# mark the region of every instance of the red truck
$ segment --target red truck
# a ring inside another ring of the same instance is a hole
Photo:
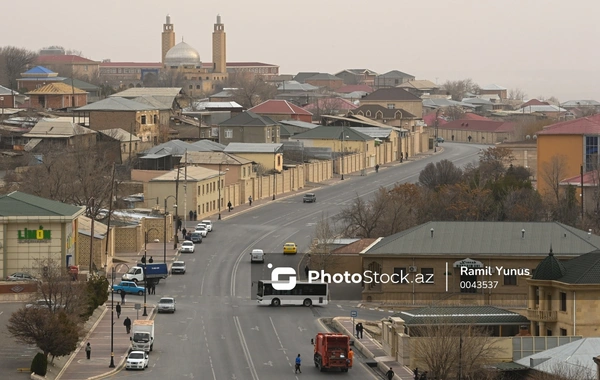
[[[318,333],[313,341],[314,349],[314,362],[316,367],[322,372],[331,369],[339,369],[343,372],[348,372],[348,369],[351,368],[352,364],[349,358],[350,346],[350,337],[346,335],[337,333]]]

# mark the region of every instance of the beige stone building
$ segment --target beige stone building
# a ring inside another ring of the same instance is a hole
[[[279,143],[271,144],[229,143],[223,152],[244,158],[254,163],[253,170],[258,171],[262,170],[267,172],[272,171],[281,172],[283,169],[283,145]]]
[[[93,226],[93,239],[92,236],[92,219],[82,215],[78,220],[78,238],[76,242],[79,254],[79,259],[77,263],[81,269],[88,269],[90,264],[90,247],[92,250],[92,261],[96,270],[102,270],[112,267],[112,261],[115,251],[115,240],[114,233],[108,233],[108,226],[98,221],[94,221]]]
[[[404,110],[420,119],[423,115],[423,108],[422,99],[402,88],[396,87],[390,88],[382,88],[375,91],[360,99],[360,105],[379,105],[388,109],[399,109]]]
[[[249,179],[253,176],[253,165],[251,160],[233,154],[222,152],[189,152],[182,157],[181,165],[188,165],[188,167],[192,167],[196,166],[218,171],[223,172],[222,176],[224,179],[224,186],[228,186]]]
[[[534,180],[537,178],[537,144],[535,139],[520,141],[506,141],[496,146],[498,147],[510,149],[514,158],[512,162],[513,166],[522,166],[529,169]]]
[[[250,111],[246,111],[236,115],[225,121],[219,124],[219,143],[227,145],[233,143],[280,143],[280,125],[268,116],[262,116]]]

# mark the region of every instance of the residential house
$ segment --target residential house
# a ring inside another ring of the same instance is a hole
[[[335,92],[339,94],[349,94],[353,93],[360,92],[364,93],[365,95],[373,92],[374,90],[375,89],[370,86],[362,84],[358,85],[345,85],[337,89],[336,90]]]
[[[85,208],[62,203],[21,192],[15,191],[7,194],[0,195],[0,222],[3,232],[0,236],[0,246],[4,247],[0,252],[0,275],[3,279],[13,273],[36,267],[36,260],[51,259],[62,265],[76,265],[78,258],[77,248],[75,243],[78,229],[78,218],[85,212]],[[36,292],[35,287],[29,291]]]
[[[415,80],[415,77],[409,74],[407,74],[398,70],[393,70],[383,74],[377,75],[375,79],[374,86],[376,89],[387,87],[396,87],[404,83]]]
[[[510,140],[515,128],[515,123],[485,119],[482,120],[478,118],[469,117],[456,120],[450,121],[442,125],[432,126],[435,131],[434,136],[441,137],[448,141],[487,144],[494,144],[502,142],[506,140]]]
[[[378,104],[363,104],[355,109],[348,111],[348,115],[361,115],[387,125],[399,127],[403,127],[410,129],[414,125],[416,120],[420,120],[422,118],[414,115],[407,111],[400,108],[388,108]]]
[[[159,123],[159,110],[155,107],[124,98],[118,97],[110,97],[97,102],[75,109],[79,117],[88,117],[88,127],[97,131],[108,129],[121,128],[139,137],[142,143],[158,144],[161,141],[166,140],[166,130],[161,130]]]
[[[87,102],[94,102],[100,100],[101,96],[101,88],[97,86],[80,80],[75,78],[63,78],[61,82],[68,86],[80,89],[87,92]]]
[[[247,110],[258,115],[270,117],[269,118],[274,121],[287,120],[296,120],[310,123],[312,120],[312,114],[306,110],[295,105],[285,100],[272,99],[263,102]]]
[[[366,69],[345,69],[335,74],[335,76],[341,78],[346,85],[355,85],[362,84],[374,87],[375,79],[378,74],[372,70]]]
[[[190,166],[185,170],[179,168],[157,176],[149,180],[144,182],[144,193],[145,199],[165,199],[169,196],[176,194],[179,185],[178,198],[179,206],[173,202],[167,202],[167,207],[166,211],[175,215],[181,215],[186,212],[182,206],[184,203],[189,211],[196,211],[198,220],[215,213],[219,210],[219,200],[221,209],[228,203],[224,199],[225,194],[222,190],[224,186],[224,172],[222,172],[198,166]],[[183,192],[183,184],[186,183],[187,191]]]
[[[313,120],[319,120],[321,115],[344,115],[351,111],[357,109],[357,105],[346,99],[338,97],[333,98],[320,98],[315,102],[302,107],[306,110],[312,113]]]
[[[286,81],[278,85],[278,92],[275,99],[282,99],[293,103],[299,106],[303,106],[312,102],[321,97],[327,96],[318,92],[319,88],[310,84],[304,83],[300,83],[296,81]]]
[[[561,260],[555,256],[552,249],[547,257],[538,264],[531,278],[525,280],[528,287],[527,317],[531,320],[531,331],[533,336],[556,336],[579,335],[587,337],[599,337],[600,333],[597,328],[596,310],[598,306],[597,297],[600,292],[600,250],[595,250],[567,260]]]
[[[91,148],[96,145],[96,132],[72,122],[71,118],[65,119],[50,119],[46,118],[41,120],[27,133],[23,134],[23,138],[28,138],[29,142],[24,146],[26,151],[42,152],[45,150],[50,150],[54,151],[59,150],[74,149],[81,150]]]
[[[462,102],[474,106],[473,111],[481,113],[487,113],[497,109],[502,109],[501,107],[499,108],[491,100],[484,98],[475,97],[466,98],[462,99]]]
[[[17,104],[16,98],[21,95],[19,93],[4,86],[0,86],[0,108],[2,108],[2,116],[4,116],[4,108],[16,108]]]
[[[500,102],[501,101],[508,99],[507,90],[507,89],[501,86],[494,84],[488,84],[490,85],[485,85],[480,87],[479,92],[480,95],[496,95],[500,98]]]
[[[91,60],[86,58],[75,55],[39,55],[37,58],[36,63],[64,76],[75,77],[88,82],[91,82],[98,78],[100,62]]]
[[[120,161],[116,162],[126,162],[137,157],[138,153],[143,150],[143,146],[139,137],[120,128],[110,129],[100,130],[98,134],[98,141],[116,142],[119,146],[120,156]]]
[[[262,116],[250,111],[246,111],[231,118],[219,124],[219,143],[224,144],[229,144],[233,142],[248,143],[279,143],[280,139],[280,132],[278,123],[267,116]]]
[[[547,126],[536,134],[537,138],[537,170],[539,174],[552,169],[545,169],[559,165],[561,180],[575,177],[580,175],[582,165],[584,173],[596,171],[600,163],[598,157],[600,126],[600,115],[593,116],[560,122]],[[553,186],[544,179],[540,179],[537,184],[537,189],[543,195],[551,191]],[[580,199],[580,189],[577,189],[578,194],[575,198]]]
[[[318,87],[322,87],[328,89],[326,90],[335,91],[344,85],[344,83],[342,79],[336,76],[332,75],[328,73],[319,73],[317,74],[305,79],[305,83]]]
[[[259,75],[266,80],[279,76],[279,67],[278,65],[259,62],[226,62],[226,68],[227,72],[231,75],[232,74],[248,72]],[[212,68],[214,63],[210,62],[206,62],[201,65],[206,68]]]
[[[422,101],[423,108],[424,108],[426,113],[432,110],[436,110],[441,108],[454,107],[459,107],[464,110],[475,110],[479,106],[471,104],[457,101],[445,98],[424,98]]]
[[[87,92],[63,83],[50,83],[41,87],[26,93],[30,98],[30,105],[32,108],[53,109],[64,109],[72,107],[76,107],[85,106],[87,103]]]
[[[46,85],[47,84],[57,82],[61,82],[67,78],[59,77],[57,73],[45,67],[41,66],[37,66],[32,68],[21,74],[21,78],[16,79],[17,83],[17,87],[23,91],[31,91],[37,89]]]
[[[240,113],[244,111],[244,107],[238,103],[234,101],[224,101],[220,102],[210,101],[201,101],[199,102],[194,102],[192,106],[185,109],[184,114],[187,112],[202,111],[227,111],[231,113]]]
[[[395,87],[403,88],[408,91],[420,97],[426,94],[438,94],[440,90],[440,86],[439,86],[432,82],[428,80],[413,80],[415,79],[402,83]]]
[[[275,171],[280,173],[283,169],[283,144],[277,143],[229,143],[223,152],[247,159],[251,161],[256,165],[261,166],[254,171],[260,172]]]
[[[253,164],[251,160],[232,154],[220,151],[221,152],[188,152],[182,159],[181,164],[189,167],[194,166],[198,166],[214,170],[220,171],[224,180],[224,185],[226,187],[251,178],[253,174]]]
[[[222,151],[225,146],[208,140],[201,140],[194,143],[185,142],[180,140],[171,140],[162,144],[151,147],[138,155],[137,169],[146,170],[171,170],[179,166],[184,159],[186,153],[195,152],[205,152]]]
[[[559,121],[562,119],[568,119],[570,115],[568,110],[564,108],[554,105],[530,105],[514,111],[514,113],[534,115],[541,118],[546,118],[555,120]]]
[[[293,136],[297,134],[302,133],[315,128],[319,125],[317,124],[294,120],[283,120],[279,121],[280,127],[280,133],[281,141],[285,144],[288,139]]]
[[[522,109],[529,106],[550,105],[548,102],[537,100],[539,99],[531,99],[526,102],[520,105],[519,108]],[[566,108],[564,104],[561,105]]]
[[[372,93],[364,97],[360,101],[360,105],[379,105],[388,109],[402,109],[419,118],[423,117],[423,102],[419,97],[401,88],[394,87],[392,88],[385,88],[379,89]]]
[[[234,93],[237,89],[238,88],[224,88],[223,90],[214,94],[209,97],[209,102],[229,102],[233,101]]]
[[[401,305],[426,305],[437,302],[448,305],[475,304],[514,308],[524,308],[532,298],[528,278],[535,274],[534,270],[551,248],[558,259],[574,258],[597,250],[600,245],[600,237],[557,222],[440,222],[426,223],[381,239],[360,255],[363,261],[363,271],[368,270],[382,274],[404,276],[409,283],[377,283],[365,284],[362,299],[367,302],[390,303]],[[485,290],[475,285],[479,281],[493,285]]]
[[[159,111],[159,126],[164,127],[169,126],[170,117],[173,115],[179,115],[182,107],[180,106],[182,88],[178,87],[168,87],[164,88],[160,87],[145,87],[141,88],[131,88],[112,95],[110,97],[118,97],[136,101],[136,102],[148,105]]]
[[[299,73],[295,75],[291,80],[302,84],[305,83],[305,80],[315,75],[319,74],[319,72],[299,72]]]

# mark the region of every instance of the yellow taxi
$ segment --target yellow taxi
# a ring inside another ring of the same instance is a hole
[[[285,243],[283,247],[283,253],[286,254],[296,254],[297,252],[297,248],[296,244],[292,242],[287,242],[289,243]]]

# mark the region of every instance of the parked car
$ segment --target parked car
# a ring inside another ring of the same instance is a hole
[[[180,252],[183,253],[194,253],[195,251],[195,245],[193,241],[191,241],[185,240],[181,245]]]
[[[208,232],[212,232],[213,228],[213,226],[212,221],[208,220],[202,220],[201,223],[206,225]]]
[[[174,261],[171,267],[171,274],[176,274],[180,273],[181,274],[185,274],[186,270],[186,265],[184,261]]]
[[[143,370],[148,367],[149,361],[149,355],[143,351],[131,351],[127,357],[126,366],[126,370],[133,369],[139,369]]]
[[[9,281],[33,281],[37,280],[34,277],[27,273],[21,272],[17,272],[7,276],[6,280]]]
[[[203,238],[207,237],[208,231],[208,230],[205,224],[204,224],[201,223],[197,225],[196,228],[194,232],[198,232],[201,234]]]
[[[190,238],[191,241],[196,244],[201,244],[203,239],[202,234],[199,232],[192,232]]]
[[[445,141],[444,138],[440,137],[437,137],[436,142],[439,143],[443,143]]]
[[[170,297],[164,297],[159,300],[157,312],[159,313],[164,312],[168,312],[175,313],[176,309],[176,302],[174,298]]]
[[[297,248],[296,244],[292,242],[289,242],[284,244],[283,251],[284,254],[296,254],[297,252]]]
[[[306,193],[308,194],[304,194],[303,199],[303,203],[312,203],[316,202],[316,194],[312,193]]]
[[[114,285],[112,288],[113,292],[115,292],[120,293],[118,294],[125,293],[143,295],[145,292],[145,287],[140,286],[135,283],[136,282],[130,281],[121,281],[118,285]]]

